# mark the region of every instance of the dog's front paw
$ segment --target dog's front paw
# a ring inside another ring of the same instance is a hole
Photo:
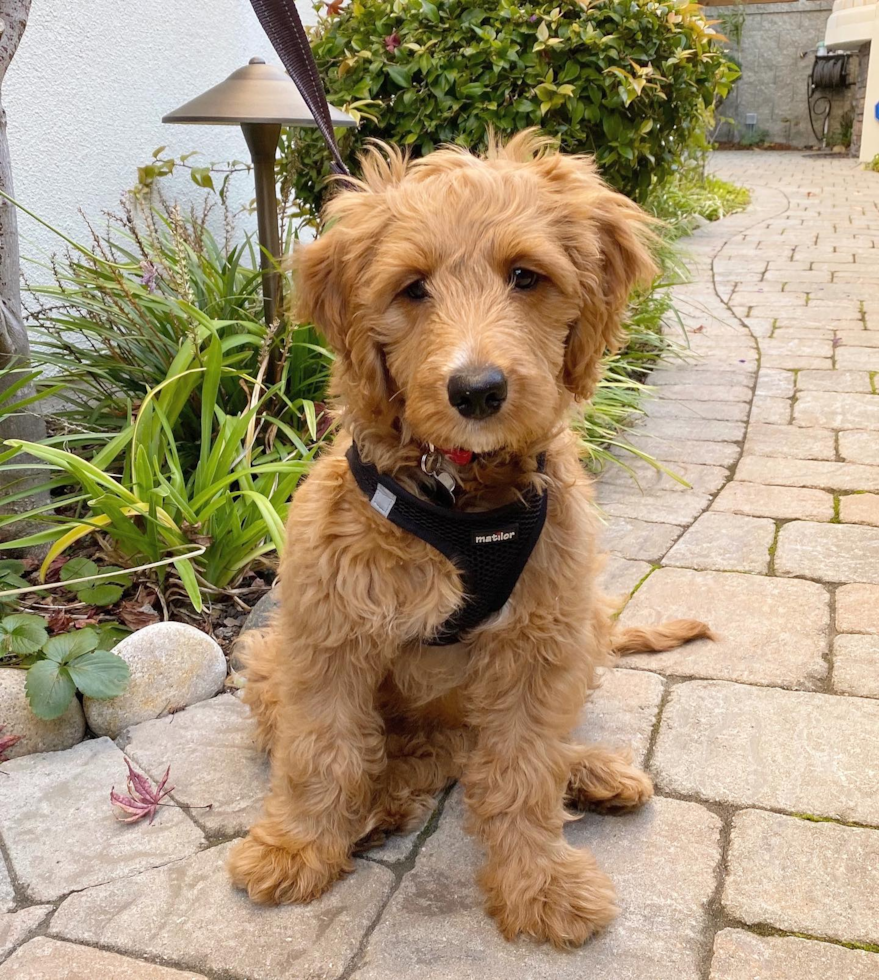
[[[313,846],[309,845],[292,849],[259,839],[258,829],[234,846],[229,858],[228,868],[233,884],[246,890],[251,900],[259,904],[307,903],[318,898],[339,878],[352,869],[350,859],[330,861]]]
[[[521,934],[539,941],[548,941],[558,948],[572,948],[580,945],[609,924],[617,915],[614,888],[609,878],[599,870],[591,853],[564,846],[557,857],[538,859],[531,863],[511,862],[502,866],[490,865],[481,872],[480,882],[486,893],[486,909],[495,919],[505,938],[510,939]]]

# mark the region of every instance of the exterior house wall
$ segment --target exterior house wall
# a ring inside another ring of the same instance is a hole
[[[742,65],[742,76],[717,115],[730,117],[734,122],[720,125],[716,139],[737,141],[746,133],[746,116],[753,112],[757,117],[756,129],[767,131],[769,141],[801,146],[818,145],[809,123],[807,87],[817,45],[823,41],[832,0],[800,0],[794,3],[748,3],[738,6],[709,6],[706,11],[712,18],[721,20],[715,29],[724,34],[724,18],[740,13],[744,15],[741,44],[730,44],[730,53]],[[854,89],[853,85],[842,92],[833,93],[829,132],[837,130],[844,112],[851,111]],[[850,61],[849,80],[857,79],[857,57]],[[821,133],[820,123],[816,119],[816,126]]]
[[[200,150],[196,163],[250,158],[239,127],[162,125],[162,115],[217,83],[256,54],[275,64],[276,57],[247,0],[155,0],[147,6],[110,0],[71,3],[67,0],[36,0],[19,50],[3,84],[16,197],[31,210],[79,241],[85,232],[78,210],[100,222],[102,209],[113,209],[123,192],[135,183],[137,166],[148,162],[154,149],[166,143],[170,156]],[[43,258],[60,247],[58,238],[23,215],[20,223],[23,257]],[[162,185],[169,194],[183,202],[204,196],[185,173],[168,178]],[[250,200],[254,194],[248,175],[236,179],[239,204]],[[310,4],[300,4],[304,18],[313,19]],[[29,275],[40,276],[39,270],[27,269]]]
[[[859,65],[854,106],[854,117],[851,155],[857,158],[860,152],[864,123],[864,116],[866,109],[867,78],[869,66],[871,45],[868,41],[858,49],[858,61]]]

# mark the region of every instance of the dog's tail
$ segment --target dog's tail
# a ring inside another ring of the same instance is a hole
[[[717,639],[707,624],[697,620],[682,619],[669,621],[659,626],[647,628],[637,627],[618,627],[612,636],[612,651],[620,656],[646,652],[662,652],[670,650],[692,640],[705,638],[712,640]]]

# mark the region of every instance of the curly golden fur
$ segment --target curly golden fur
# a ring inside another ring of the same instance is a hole
[[[548,141],[527,132],[479,157],[447,148],[413,162],[392,148],[374,146],[362,160],[362,180],[336,194],[326,209],[326,232],[294,253],[301,314],[317,322],[338,355],[333,373],[343,432],[296,495],[280,577],[280,613],[269,631],[247,638],[248,681],[244,696],[257,719],[260,742],[271,754],[272,778],[263,816],[230,856],[231,879],[259,903],[310,901],[351,869],[355,847],[416,826],[433,805],[435,793],[457,778],[464,784],[470,829],[486,847],[486,860],[479,877],[489,911],[506,937],[523,934],[564,947],[580,944],[615,916],[614,890],[588,851],[574,849],[564,841],[565,806],[635,807],[651,797],[651,781],[620,754],[571,742],[570,736],[601,666],[612,663],[614,650],[663,649],[709,633],[703,624],[684,620],[653,631],[614,631],[611,605],[596,589],[596,529],[589,488],[568,423],[573,400],[589,398],[599,377],[601,356],[621,342],[620,318],[632,286],[654,277],[648,217],[634,204],[602,183],[588,158],[560,155]],[[472,511],[502,506],[535,482],[550,490],[545,529],[506,607],[454,647],[421,645],[464,600],[460,574],[448,558],[378,514],[354,482],[344,454],[353,437],[364,459],[418,493],[420,457],[426,444],[470,449],[479,455],[454,469],[461,491],[456,506]],[[477,421],[457,413],[446,392],[450,373],[462,366],[488,364],[501,368],[509,382],[507,398],[498,414]],[[516,290],[509,280],[514,267],[538,273],[534,288]],[[427,296],[411,298],[405,287],[417,279],[427,283]]]

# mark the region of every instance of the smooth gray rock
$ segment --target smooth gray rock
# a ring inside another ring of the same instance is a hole
[[[875,943],[879,936],[879,909],[875,900],[879,890],[879,835],[877,831],[795,818],[754,810],[737,813],[733,820],[728,857],[728,873],[721,901],[728,914],[748,924],[766,924],[788,931],[848,941]]]
[[[221,648],[211,637],[190,625],[172,622],[163,622],[148,626],[127,637],[113,651],[128,663],[131,671],[130,681],[125,691],[117,697],[109,700],[84,699],[85,715],[91,730],[97,734],[115,737],[125,728],[210,698],[222,688],[226,677],[226,661]]]
[[[15,898],[14,891],[10,877],[4,861],[0,855],[0,912],[10,911],[15,906]]]
[[[357,951],[365,933],[394,886],[394,874],[375,863],[357,861],[355,873],[336,883],[328,893],[309,905],[258,907],[230,883],[225,865],[232,843],[220,845],[165,867],[72,895],[62,904],[50,923],[50,935],[111,948],[126,954],[171,960],[194,970],[258,980],[334,980],[343,974]]]
[[[104,738],[84,742],[63,752],[39,754],[13,760],[3,766],[9,777],[0,777],[0,833],[7,849],[12,868],[33,902],[52,901],[75,889],[81,889],[122,878],[195,852],[205,842],[200,831],[179,808],[162,806],[151,827],[144,820],[132,826],[118,821],[108,798],[112,787],[125,793],[127,770],[122,752],[109,740]]]
[[[230,693],[190,707],[174,715],[144,722],[125,731],[117,742],[137,766],[156,779],[161,778],[167,766],[171,765],[174,801],[196,807],[211,803],[211,809],[190,809],[187,813],[202,829],[213,836],[230,837],[244,834],[259,816],[262,800],[268,790],[269,763],[255,745],[255,724],[247,707]]]
[[[80,742],[85,734],[85,720],[79,700],[75,696],[65,712],[58,718],[48,721],[39,718],[31,709],[25,693],[26,671],[13,668],[1,668],[0,673],[0,723],[3,735],[21,735],[22,739],[4,753],[11,759],[35,753],[64,750]]]
[[[794,937],[758,936],[742,929],[723,929],[716,937],[709,980],[875,980],[879,966],[876,953],[846,948],[826,942],[812,941]]]
[[[695,681],[676,686],[666,703],[651,765],[659,790],[741,807],[755,806],[794,813],[806,813],[853,822],[879,825],[879,755],[874,748],[879,744],[879,704],[874,700],[765,688],[710,681]]]
[[[576,951],[564,952],[523,940],[507,943],[482,908],[483,900],[474,878],[481,861],[479,847],[464,832],[460,791],[455,792],[447,805],[436,833],[428,839],[385,911],[364,952],[363,963],[352,975],[357,980],[524,980],[582,980],[586,977],[626,980],[699,980],[701,959],[707,943],[705,909],[715,887],[714,871],[719,855],[720,819],[698,805],[659,798],[637,813],[622,817],[588,816],[567,826],[567,837],[574,846],[588,846],[617,888],[621,915],[606,932]]]
[[[740,574],[663,567],[652,574],[630,600],[619,620],[626,626],[652,626],[674,618],[695,618],[707,622],[717,635],[716,641],[699,640],[665,653],[628,656],[625,660],[626,667],[652,670],[658,673],[694,677],[709,677],[813,690],[822,683],[828,671],[823,655],[828,645],[827,634],[830,624],[829,597],[825,589],[816,583]]]

